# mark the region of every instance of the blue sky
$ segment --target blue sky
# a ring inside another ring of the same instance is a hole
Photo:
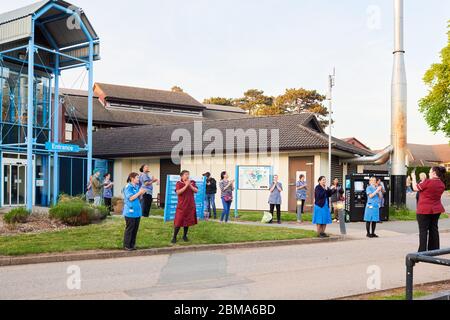
[[[102,60],[96,64],[95,81],[163,89],[178,85],[200,101],[209,96],[239,97],[246,89],[258,88],[271,95],[281,94],[286,88],[302,87],[326,93],[328,75],[335,65],[337,72],[334,107],[336,122],[333,135],[341,138],[355,136],[373,148],[382,148],[390,143],[390,87],[392,67],[393,31],[393,0],[226,0],[132,0],[128,1],[104,0],[77,0],[73,2],[84,9],[102,40]],[[408,127],[410,143],[448,143],[443,135],[431,133],[417,109],[417,101],[428,92],[422,81],[423,74],[432,63],[439,61],[439,52],[447,43],[446,28],[450,15],[450,0],[405,0],[406,54],[409,89],[409,119]],[[33,2],[29,0],[16,0],[0,2],[0,11],[4,12]],[[71,88],[80,71],[64,75],[65,85]],[[74,87],[82,85],[80,80]]]

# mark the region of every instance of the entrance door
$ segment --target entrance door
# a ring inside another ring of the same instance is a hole
[[[298,180],[300,173],[305,175],[308,188],[306,206],[312,207],[314,191],[314,157],[294,157],[289,159],[289,211],[296,212],[297,207],[296,192],[296,183]],[[305,208],[308,210],[309,208]]]
[[[26,203],[26,165],[7,164],[3,166],[4,187],[3,200],[3,206],[24,206]]]
[[[164,207],[165,203],[166,190],[167,180],[167,176],[170,175],[179,175],[181,171],[181,167],[182,166],[173,164],[172,160],[170,159],[161,159],[160,162],[160,202],[162,207]]]

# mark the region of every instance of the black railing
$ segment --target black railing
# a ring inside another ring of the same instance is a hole
[[[450,253],[450,249],[442,249],[444,250],[439,250],[410,254],[406,258],[406,300],[413,300],[413,285],[414,287],[413,274],[414,266],[418,263],[422,262],[437,265],[441,265],[450,267],[450,259],[439,258],[440,256],[449,255]]]

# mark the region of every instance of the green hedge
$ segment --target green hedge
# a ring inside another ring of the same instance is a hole
[[[22,223],[26,223],[30,214],[30,212],[24,208],[16,208],[5,214],[3,219],[5,223],[10,224]]]
[[[105,206],[96,207],[90,204],[78,197],[71,197],[65,196],[60,199],[59,203],[51,208],[49,214],[50,214],[50,218],[61,221],[65,224],[72,226],[82,226],[91,224],[92,222],[99,221],[105,219],[108,214],[108,210]]]

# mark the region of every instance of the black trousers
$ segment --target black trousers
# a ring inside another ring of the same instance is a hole
[[[131,218],[125,217],[126,225],[126,227],[124,235],[124,248],[132,249],[135,248],[137,235],[140,223],[141,218]]]
[[[281,220],[281,205],[277,204],[278,205],[272,204],[270,204],[270,212],[272,215],[273,216],[275,208],[276,206],[277,214],[277,221],[280,222]]]
[[[111,213],[112,209],[112,199],[110,198],[104,198],[104,202],[105,206],[109,209],[109,213]]]
[[[419,237],[420,241],[419,252],[431,251],[440,249],[440,242],[438,225],[440,217],[440,214],[429,214],[431,215],[418,214],[417,219],[419,227]]]
[[[301,200],[301,213],[304,214],[304,209],[306,201],[307,200]]]
[[[148,194],[144,194],[141,200],[142,213],[143,217],[148,217],[150,216],[150,212],[153,200],[153,199],[152,195]]]

